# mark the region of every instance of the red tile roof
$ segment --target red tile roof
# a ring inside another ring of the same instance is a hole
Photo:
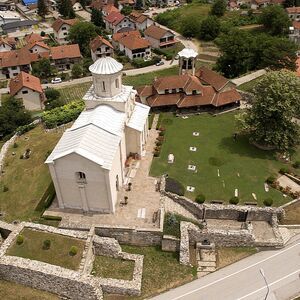
[[[151,37],[155,39],[159,39],[163,37],[166,33],[172,33],[171,31],[167,30],[155,25],[150,25],[144,32],[144,34]]]
[[[216,96],[212,102],[212,104],[216,107],[217,107],[232,103],[239,101],[242,99],[241,95],[235,90],[237,89],[230,89],[230,90],[219,93]]]
[[[16,66],[29,65],[31,62],[31,54],[28,49],[22,48],[23,49],[7,51],[3,52],[0,52],[0,67],[11,67]]]
[[[161,94],[163,95],[156,94],[147,98],[148,105],[151,107],[157,107],[164,106],[177,105],[177,104],[180,100],[182,96],[181,93],[178,93],[174,94]]]
[[[216,72],[213,71],[203,66],[196,71],[196,75],[201,81],[202,82],[208,84],[212,86],[218,91],[224,87],[229,81],[229,80],[224,77]]]
[[[216,97],[216,94],[213,88],[209,86],[202,88],[201,94],[193,95],[184,95],[184,96],[178,105],[179,108],[190,107],[197,106],[208,105],[212,104],[213,99]]]
[[[138,23],[142,23],[148,19],[148,17],[147,16],[142,14],[139,12],[133,11],[129,16],[130,19],[134,22]]]
[[[112,39],[116,42],[117,42],[121,39],[127,36],[132,36],[132,37],[136,36],[137,37],[141,37],[141,35],[139,31],[133,30],[135,31],[120,32],[113,34]]]
[[[137,88],[137,94],[142,97],[148,97],[154,94],[153,87],[154,86],[145,85],[147,86],[143,86],[139,88]]]
[[[26,48],[30,50],[31,49],[35,46],[38,46],[48,50],[50,50],[50,47],[43,42],[37,41],[33,42],[32,42],[27,45]]]
[[[99,36],[95,37],[90,43],[90,46],[91,50],[95,52],[100,46],[101,48],[101,45],[105,45],[111,48],[112,50],[113,48],[113,47],[110,42],[103,38],[104,37]]]
[[[9,87],[11,96],[15,95],[24,87],[28,88],[39,93],[43,93],[43,90],[39,78],[24,72],[20,72],[14,79],[10,80]]]
[[[287,9],[286,7],[286,11],[289,13],[293,14],[294,13],[295,14],[300,13],[300,7],[288,7]]]
[[[80,50],[78,44],[74,44],[70,45],[64,45],[53,47],[50,48],[51,58],[55,60],[59,59],[72,58],[80,58],[81,56]]]
[[[57,32],[59,31],[62,26],[66,24],[70,26],[76,25],[75,24],[79,21],[76,19],[70,19],[66,20],[59,18],[52,24],[52,28]]]
[[[134,35],[128,35],[124,37],[122,37],[119,41],[119,43],[123,45],[125,47],[131,50],[143,49],[146,48],[150,47],[150,45],[149,41],[144,38],[139,37]]]
[[[33,33],[29,33],[31,34],[25,36],[25,40],[27,44],[35,42],[38,42],[36,41],[41,42],[43,41],[47,38],[40,36],[42,35],[37,34],[32,32]]]
[[[108,15],[113,12],[119,12],[119,10],[112,4],[106,4],[108,5],[104,5],[102,9],[102,11],[106,13]]]
[[[112,12],[107,16],[104,18],[107,22],[112,24],[115,25],[119,24],[125,17],[126,16],[122,15],[119,11],[115,12]]]

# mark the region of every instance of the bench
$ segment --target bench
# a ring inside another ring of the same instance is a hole
[[[213,200],[209,203],[214,204],[223,204],[223,201],[219,200]]]
[[[245,202],[244,204],[248,206],[257,206],[258,204],[259,203],[252,201],[254,202]]]

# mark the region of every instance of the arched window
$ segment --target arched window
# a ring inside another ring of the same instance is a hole
[[[102,82],[102,91],[106,92],[104,91],[106,91],[105,85],[105,82],[103,80]]]
[[[86,183],[86,174],[83,172],[76,172],[76,178],[78,183]]]
[[[116,78],[115,83],[116,88],[119,88],[119,80],[117,79]]]

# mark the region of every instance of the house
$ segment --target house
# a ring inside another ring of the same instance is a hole
[[[52,62],[52,63],[59,71],[66,70],[70,70],[74,64],[75,64],[80,62],[82,58],[78,44],[73,44],[71,45],[64,45],[53,47],[50,48],[50,58]]]
[[[5,34],[28,30],[33,30],[33,26],[34,26],[38,24],[38,21],[34,20],[20,20],[22,21],[18,21],[5,24],[2,25],[2,29],[4,33]]]
[[[78,20],[76,19],[70,19],[66,20],[59,18],[52,24],[52,26],[55,38],[59,44],[67,44],[68,42],[68,36],[70,28],[78,22]]]
[[[176,41],[175,36],[170,30],[167,30],[155,25],[151,25],[151,26],[147,28],[144,32],[145,37],[150,43],[153,48],[165,48],[173,46],[177,43],[177,39]]]
[[[89,6],[90,9],[96,9],[102,11],[103,8],[107,5],[114,5],[114,0],[93,0]]]
[[[111,43],[102,37],[101,36],[97,36],[90,42],[91,56],[94,62],[95,61],[98,59],[98,58],[107,56],[111,56],[113,55],[113,51],[114,49]]]
[[[85,212],[114,213],[120,196],[119,191],[127,182],[128,171],[126,163],[128,157],[140,158],[144,155],[148,134],[148,119],[149,107],[140,103],[135,102],[136,91],[130,86],[123,86],[122,81],[122,72],[123,66],[111,57],[101,57],[89,68],[93,77],[93,84],[84,97],[86,108],[79,116],[71,128],[67,129],[46,161],[55,187],[58,204],[60,209],[72,209]]]
[[[41,86],[40,79],[36,77],[25,72],[21,71],[16,77],[10,80],[9,87],[9,91],[10,95],[22,100],[24,105],[25,109],[32,110],[42,110],[44,107],[45,95]]]
[[[290,19],[294,21],[300,21],[300,7],[288,7],[287,9],[286,7],[286,12],[287,12]]]
[[[0,11],[0,26],[2,26],[2,25],[18,21],[22,20],[21,19],[20,15],[18,13],[11,11]]]
[[[149,42],[149,41],[144,38],[143,39],[138,31],[139,34],[131,34],[135,31],[132,31],[127,34],[123,34],[117,41],[119,50],[123,52],[130,59],[141,58],[146,59],[151,57],[151,46]]]
[[[120,47],[119,46],[119,40],[125,37],[130,35],[132,37],[136,37],[134,36],[141,37],[141,33],[139,31],[135,30],[131,30],[129,31],[120,31],[117,33],[113,34],[112,39],[112,45],[116,48]]]
[[[42,37],[42,36],[33,32],[29,34],[24,37],[26,44],[29,44],[35,42],[43,42],[48,39],[46,37]]]
[[[111,12],[108,16],[104,17],[104,21],[106,26],[106,29],[114,33],[119,32],[119,30],[126,28],[135,28],[135,26],[134,22],[131,21],[128,16],[125,16],[119,12]]]
[[[31,53],[39,53],[49,52],[50,48],[50,47],[43,42],[41,41],[34,41],[36,42],[32,42],[25,46]]]
[[[72,5],[73,9],[75,12],[78,11],[84,10],[83,9],[83,8],[81,4],[78,0],[71,0]]]
[[[135,28],[138,30],[143,31],[150,26],[154,24],[154,21],[147,16],[135,11],[129,15],[129,19],[133,22],[135,23]]]
[[[128,6],[133,8],[135,5],[135,1],[133,0],[119,0],[118,3],[118,9],[121,11],[124,7]]]
[[[106,4],[106,5],[102,7],[102,13],[104,17],[108,16],[110,13],[115,12],[115,13],[120,11],[112,4]]]
[[[300,21],[294,21],[293,20],[292,25],[289,29],[290,33],[289,31],[289,39],[298,44],[300,44]]]
[[[282,5],[284,2],[284,0],[252,0],[251,5],[251,9],[255,10],[258,9],[263,8],[269,5]]]
[[[156,78],[151,86],[147,86],[141,87],[138,91],[138,95],[141,102],[148,105],[153,109],[184,110],[204,110],[237,106],[241,100],[241,96],[237,91],[234,84],[224,77],[217,73],[205,67],[196,70],[196,59],[197,53],[191,49],[183,49],[179,54],[179,61],[180,71],[179,75],[168,76]]]
[[[11,50],[15,49],[16,43],[17,43],[15,39],[11,37],[1,37],[0,40],[0,52],[10,51]]]

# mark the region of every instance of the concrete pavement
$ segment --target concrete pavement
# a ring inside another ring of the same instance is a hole
[[[152,299],[155,300],[198,300],[202,299],[213,300],[260,300],[264,299],[273,300],[287,300],[300,294],[300,235],[296,235],[288,244],[284,249],[260,252],[236,263],[211,274],[163,294]],[[262,269],[269,287],[269,293],[263,276],[262,275],[260,269]]]

